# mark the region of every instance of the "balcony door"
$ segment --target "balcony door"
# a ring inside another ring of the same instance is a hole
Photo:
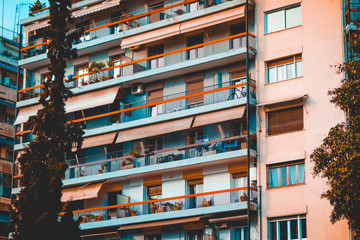
[[[162,44],[154,46],[150,47],[149,46],[148,53],[148,57],[157,56],[155,55],[163,54],[164,52],[164,45]],[[165,66],[164,65],[164,57],[160,57],[158,58],[152,59],[148,61],[148,67],[149,69],[153,69],[161,67]]]
[[[240,36],[242,37],[238,37],[230,39],[230,48],[233,49],[239,48],[241,47],[245,47],[246,43],[246,37],[244,36]],[[231,35],[237,35],[235,34],[245,33],[246,29],[245,28],[245,23],[240,23],[231,26]]]
[[[187,55],[187,59],[190,60],[202,57],[204,56],[204,47],[197,47],[199,48],[195,48],[188,50]],[[187,42],[187,46],[189,47],[204,43],[203,36],[203,34],[199,34],[194,36],[188,37]]]
[[[198,179],[188,180],[187,184],[188,186],[188,194],[194,194],[203,193],[203,179],[201,178]],[[201,207],[202,201],[202,197],[190,197],[192,198],[188,198],[188,207],[191,208],[196,208]]]

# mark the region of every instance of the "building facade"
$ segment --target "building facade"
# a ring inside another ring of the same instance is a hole
[[[345,221],[331,225],[329,218],[331,207],[327,200],[319,198],[327,186],[325,180],[312,177],[310,155],[313,149],[318,146],[331,127],[344,120],[344,113],[334,107],[327,92],[340,84],[341,77],[328,66],[343,63],[344,57],[345,3],[321,0],[315,2],[294,0],[279,1],[261,0],[251,1],[246,12],[246,0],[107,0],[74,1],[71,11],[76,21],[68,27],[73,30],[84,27],[85,33],[75,45],[80,56],[67,64],[65,84],[75,95],[65,103],[68,119],[82,124],[85,132],[82,150],[77,155],[66,158],[69,165],[65,178],[62,201],[71,203],[76,207],[75,216],[79,218],[83,239],[137,239],[142,240],[177,239],[195,240],[292,239],[350,239],[350,234]],[[41,107],[38,100],[42,82],[52,78],[48,74],[49,60],[46,55],[46,43],[42,37],[42,30],[48,26],[48,8],[33,13],[21,22],[25,45],[21,50],[20,66],[24,68],[23,84],[18,91],[18,114],[14,123],[17,127],[15,150],[19,154],[33,138],[31,131],[25,128],[23,123]],[[18,182],[21,172],[17,167],[12,194],[17,194],[20,189]]]
[[[7,239],[8,231],[8,225],[10,213],[11,195],[12,170],[13,154],[15,131],[13,125],[15,118],[16,96],[17,96],[16,89],[18,66],[19,45],[17,35],[13,31],[0,27],[1,36],[0,37],[0,239]]]

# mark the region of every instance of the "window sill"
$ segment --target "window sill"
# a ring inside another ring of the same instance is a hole
[[[297,186],[302,186],[306,185],[306,182],[303,183],[290,185],[289,185],[274,187],[268,187],[267,185],[267,190],[277,189],[281,189],[286,188]]]
[[[272,32],[268,33],[264,33],[264,37],[265,36],[273,34],[278,33],[291,29],[293,29],[301,27],[303,25],[297,25],[299,26],[295,26],[293,27],[287,28]]]
[[[298,77],[287,79],[274,82],[270,83],[265,83],[265,86],[270,85],[271,85],[283,82],[291,81],[299,79],[302,79],[303,77],[304,76],[299,76],[301,77]]]
[[[275,136],[273,137],[278,136],[288,134],[299,132],[305,131],[305,129],[300,129],[302,130],[297,130],[289,132],[278,133],[276,134],[268,135],[268,133],[266,133],[266,137],[271,137]]]

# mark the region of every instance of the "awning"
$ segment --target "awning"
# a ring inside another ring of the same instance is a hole
[[[225,22],[232,21],[232,20],[244,17],[245,13],[244,12],[245,7],[241,5],[241,7],[234,8],[226,11],[220,12],[192,20],[191,21],[187,21],[181,24],[180,33],[182,34],[187,32],[194,31],[199,29],[203,29],[207,27],[211,26]]]
[[[244,114],[245,108],[245,106],[240,106],[242,107],[238,107],[209,113],[200,115],[195,117],[195,120],[192,126],[192,128],[205,125],[221,122],[242,118]]]
[[[123,39],[121,45],[122,48],[127,48],[156,41],[165,38],[192,31],[205,28],[209,26],[215,25],[221,23],[244,17],[244,6],[239,7],[225,11],[191,20],[178,24],[155,30],[139,34]]]
[[[74,96],[66,101],[65,109],[66,113],[69,113],[77,111],[96,107],[113,103],[120,87],[116,86],[117,87],[113,87],[101,90],[83,94]],[[24,123],[28,120],[30,116],[37,114],[38,109],[42,108],[41,104],[31,106],[20,109],[19,113],[15,122],[14,125]]]
[[[37,21],[32,24],[25,27],[24,26],[23,32],[28,32],[44,28],[50,25],[49,23],[49,19],[48,19],[41,21]]]
[[[308,96],[308,94],[303,94],[303,95],[291,98],[283,99],[275,101],[263,103],[258,104],[255,106],[260,107],[270,105],[283,103],[293,101],[299,100],[303,100],[307,98]]]
[[[139,139],[155,136],[164,134],[183,130],[188,129],[190,128],[193,118],[194,117],[190,117],[186,118],[160,123],[137,128],[120,131],[117,138],[116,143],[118,143]]]
[[[154,227],[170,225],[188,223],[197,222],[201,220],[201,216],[197,216],[197,217],[186,218],[169,220],[152,222],[135,224],[127,225],[119,226],[121,227],[117,230],[120,231],[137,229],[151,228]]]
[[[66,188],[62,190],[62,194],[61,201],[64,202],[74,201],[86,199],[95,198],[98,196],[98,193],[103,184],[103,182],[99,183],[96,183],[88,185],[79,186],[70,188]]]
[[[246,221],[247,219],[247,215],[241,215],[237,216],[232,216],[219,218],[209,219],[209,223],[225,222],[240,221]]]
[[[82,149],[97,146],[109,144],[113,143],[116,133],[117,132],[111,132],[113,133],[109,133],[101,135],[100,135],[84,138],[83,144],[82,145]]]
[[[71,98],[69,98],[66,102],[65,109],[66,113],[69,113],[79,111],[79,110],[92,108],[104,105],[113,103],[120,87],[116,86],[117,87],[114,87],[98,91],[75,96]]]
[[[100,11],[113,7],[120,5],[120,1],[122,0],[106,0],[99,4],[95,4],[95,5],[89,7],[85,7],[72,13],[73,17],[76,18],[80,17]]]
[[[174,25],[155,30],[143,33],[129,37],[123,39],[121,43],[121,47],[122,49],[144,44],[173,36],[180,34],[180,24],[175,24],[177,25]]]
[[[31,116],[36,115],[38,110],[40,109],[42,105],[40,104],[36,105],[35,105],[20,109],[16,119],[13,125],[21,124],[22,123],[26,122],[29,118]]]

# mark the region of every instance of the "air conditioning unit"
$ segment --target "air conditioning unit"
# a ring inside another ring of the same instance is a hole
[[[228,223],[216,223],[215,226],[216,229],[220,229],[229,228]]]
[[[133,85],[132,88],[132,94],[139,95],[143,94],[144,90],[143,85],[141,84],[135,84],[137,85]]]

